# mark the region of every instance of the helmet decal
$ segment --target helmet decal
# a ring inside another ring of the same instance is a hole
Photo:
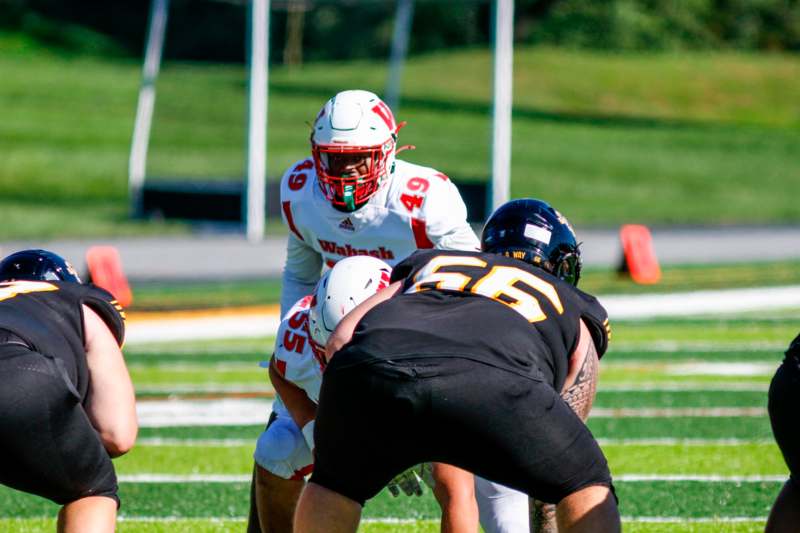
[[[381,101],[371,109],[376,114],[381,118],[392,133],[396,133],[397,128],[394,117],[390,109],[384,102]]]
[[[524,231],[524,236],[528,238],[536,240],[546,245],[550,243],[552,233],[549,229],[539,226],[531,224],[526,224]]]

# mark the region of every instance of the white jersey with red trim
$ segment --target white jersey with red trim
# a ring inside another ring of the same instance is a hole
[[[309,295],[296,302],[283,317],[277,333],[276,343],[272,358],[275,368],[280,375],[303,390],[314,403],[318,402],[322,376],[322,365],[311,344],[308,329],[308,315],[313,295]],[[274,419],[258,438],[254,455],[255,462],[274,475],[287,479],[299,480],[310,473],[313,467],[313,457],[300,428],[299,428],[278,394],[272,406]]]
[[[308,295],[296,302],[284,316],[278,330],[273,357],[275,368],[280,375],[288,381],[305,391],[309,398],[314,402],[318,402],[322,376],[322,354],[317,354],[311,345],[308,327],[308,316],[313,295]]]
[[[355,255],[372,255],[393,266],[419,248],[466,250],[479,250],[479,241],[466,219],[466,207],[455,185],[443,174],[431,168],[397,160],[393,175],[365,205],[350,214],[335,209],[322,193],[318,185],[313,160],[308,158],[294,164],[282,177],[280,197],[283,220],[289,231],[286,263],[283,275],[281,310],[285,310],[302,296],[311,292],[320,275],[322,268],[331,266],[344,257]]]

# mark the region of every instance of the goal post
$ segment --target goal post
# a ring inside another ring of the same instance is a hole
[[[249,100],[247,166],[247,192],[245,217],[246,223],[246,234],[249,241],[258,242],[264,239],[265,225],[267,138],[268,85],[269,23],[270,0],[250,0],[250,44],[248,58],[250,72],[249,77]]]
[[[244,222],[247,239],[254,243],[263,240],[265,232],[267,193],[267,138],[270,14],[272,0],[247,0],[248,18],[248,44],[247,48],[248,88],[246,159],[246,181],[228,185],[225,190],[211,191],[234,199],[241,208],[239,221]],[[492,140],[490,182],[481,192],[486,208],[492,210],[509,199],[510,192],[514,1],[510,0],[489,0],[492,5],[493,84],[492,93]],[[139,217],[144,215],[147,193],[154,187],[146,188],[147,158],[156,97],[156,82],[160,71],[170,4],[170,0],[151,0],[144,59],[128,168],[128,188],[132,216]],[[396,111],[400,104],[402,68],[406,60],[414,10],[414,0],[396,0],[394,29],[385,98]]]
[[[150,10],[141,85],[139,92],[129,163],[129,175],[128,184],[132,215],[136,217],[142,216],[142,192],[146,177],[146,164],[156,93],[155,83],[159,73],[166,29],[169,5],[169,0],[152,0]]]
[[[248,5],[248,66],[249,70],[248,83],[247,171],[245,192],[242,198],[242,216],[246,223],[246,234],[249,241],[257,242],[263,239],[265,226],[267,139],[269,24],[270,0],[249,0]],[[142,75],[129,160],[128,185],[132,214],[136,217],[143,215],[143,195],[147,174],[147,157],[156,97],[156,83],[160,69],[164,45],[169,9],[169,0],[152,0],[150,10]]]
[[[514,4],[513,0],[494,0],[493,21],[494,64],[493,69],[493,104],[491,192],[491,207],[492,211],[510,199],[510,179],[512,134],[511,130],[512,116],[513,62],[513,32]]]

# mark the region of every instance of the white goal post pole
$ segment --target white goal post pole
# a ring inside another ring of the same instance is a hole
[[[414,0],[398,0],[395,15],[395,19],[389,65],[389,75],[384,96],[384,100],[397,117],[399,107],[403,65],[406,59],[408,46],[413,19]]]
[[[510,199],[510,184],[512,101],[513,75],[513,32],[514,4],[513,0],[495,0],[493,13],[494,27],[493,109],[492,158],[492,185],[491,204],[492,211]]]
[[[142,191],[146,174],[146,161],[156,94],[155,83],[159,73],[166,29],[169,5],[169,0],[152,0],[149,18],[142,82],[140,87],[128,169],[129,177],[128,181],[129,195],[134,216],[140,216],[142,207]]]
[[[250,7],[249,87],[249,107],[247,156],[246,219],[246,229],[247,239],[251,242],[263,241],[265,228],[267,137],[269,28],[270,0],[252,0]]]

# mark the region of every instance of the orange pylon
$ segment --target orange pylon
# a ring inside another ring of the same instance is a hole
[[[654,249],[651,235],[649,229],[643,225],[628,224],[621,227],[620,234],[623,250],[623,258],[621,270],[630,274],[631,279],[637,284],[657,284],[661,278],[661,270]]]
[[[110,292],[121,306],[128,307],[132,302],[133,298],[131,290],[126,277],[123,272],[120,256],[116,248],[112,246],[92,246],[87,250],[86,259],[90,280],[96,285]]]

